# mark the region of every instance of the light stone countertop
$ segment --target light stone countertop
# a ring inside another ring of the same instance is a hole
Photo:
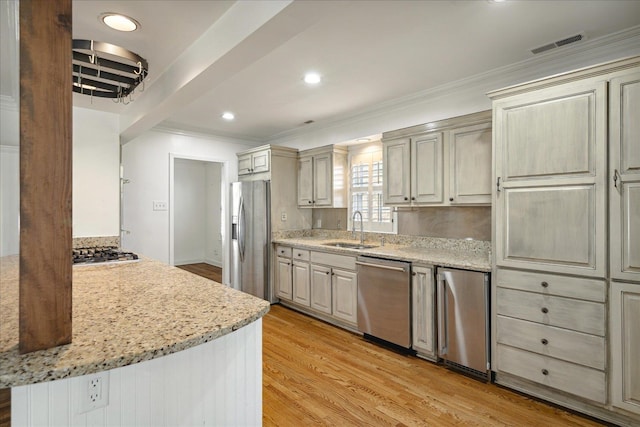
[[[491,272],[491,263],[489,245],[476,244],[467,242],[463,240],[447,239],[430,239],[426,245],[418,239],[412,243],[407,241],[400,243],[386,243],[380,247],[380,241],[370,240],[365,241],[365,245],[373,245],[377,247],[366,249],[352,249],[327,246],[326,243],[336,242],[359,243],[359,240],[313,236],[300,236],[290,237],[280,236],[272,239],[272,243],[285,245],[303,249],[316,250],[354,256],[365,255],[423,264],[486,272]]]
[[[143,259],[139,261],[86,266],[80,265],[73,267],[73,335],[71,344],[20,355],[18,349],[18,256],[0,257],[0,388],[11,387],[88,374],[124,366],[174,353],[210,341],[234,331],[261,318],[270,310],[268,302],[182,270],[153,260]]]

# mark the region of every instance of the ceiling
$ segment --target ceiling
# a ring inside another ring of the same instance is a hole
[[[590,40],[640,25],[640,1],[509,1],[498,3],[485,0],[463,1],[186,1],[99,1],[75,0],[73,4],[73,37],[107,42],[125,47],[148,60],[150,73],[143,92],[137,91],[131,104],[125,105],[108,100],[74,94],[74,105],[121,114],[121,130],[131,138],[156,125],[193,130],[260,142],[305,126],[304,122],[312,120],[319,125],[450,82],[487,72],[533,57],[531,49],[580,33]],[[120,33],[105,26],[97,18],[103,11],[127,14],[140,22],[142,28],[132,33]],[[317,87],[309,87],[302,81],[303,73],[314,69],[324,77]],[[230,123],[221,119],[222,111],[233,111],[237,118]],[[580,42],[560,49],[573,49]]]

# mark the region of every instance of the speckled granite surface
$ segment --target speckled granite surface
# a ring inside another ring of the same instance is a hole
[[[425,264],[487,272],[491,272],[491,265],[490,242],[484,241],[435,238],[371,233],[365,233],[365,244],[378,247],[361,250],[331,247],[324,244],[338,241],[353,243],[359,241],[359,233],[356,233],[356,239],[352,238],[352,232],[327,230],[296,230],[273,233],[272,238],[272,243],[283,244],[303,248],[320,250],[353,255],[369,255]],[[385,245],[380,247],[380,239],[383,235],[385,239]]]
[[[162,263],[145,259],[135,262],[73,267],[73,340],[71,344],[22,355],[18,354],[18,256],[0,257],[0,388],[22,385],[93,373],[156,358],[198,345],[229,333],[264,316],[270,310],[268,302]]]
[[[72,246],[74,249],[77,248],[98,247],[111,246],[120,247],[120,236],[104,236],[100,237],[77,237],[72,239]]]

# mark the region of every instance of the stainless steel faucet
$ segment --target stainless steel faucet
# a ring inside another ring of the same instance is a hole
[[[360,244],[364,246],[363,219],[362,214],[360,211],[356,211],[353,213],[352,222],[352,236],[355,236],[355,230],[356,232],[355,223],[355,219],[358,214],[360,217],[360,234],[361,232],[360,240]]]

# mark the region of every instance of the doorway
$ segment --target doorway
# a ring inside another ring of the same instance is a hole
[[[170,264],[222,283],[222,268],[224,264],[224,229],[225,225],[224,212],[224,163],[209,159],[183,157],[171,154],[169,211],[170,223]]]

